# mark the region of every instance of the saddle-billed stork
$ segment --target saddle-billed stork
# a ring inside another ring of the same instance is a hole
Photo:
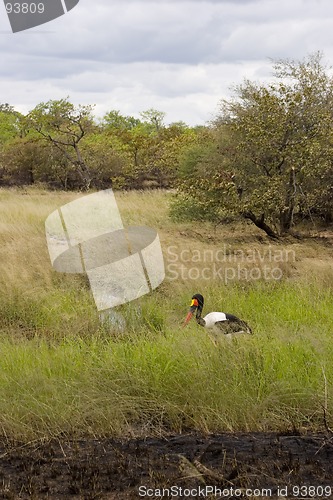
[[[220,312],[211,312],[202,318],[201,316],[204,304],[204,297],[200,294],[196,294],[192,296],[192,300],[189,311],[184,322],[185,327],[195,313],[196,322],[201,326],[214,331],[214,333],[221,333],[227,335],[230,339],[233,335],[244,334],[252,334],[252,330],[246,322],[231,314]]]

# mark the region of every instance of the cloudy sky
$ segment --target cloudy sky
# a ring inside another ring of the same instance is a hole
[[[246,78],[258,81],[271,80],[271,59],[289,58],[299,60],[318,50],[322,51],[327,65],[333,65],[333,0],[80,0],[79,4],[67,14],[39,27],[13,34],[2,1],[0,5],[0,102],[8,102],[21,112],[27,112],[40,102],[69,96],[75,104],[95,104],[95,115],[100,116],[114,108],[124,114],[139,117],[139,112],[152,108],[166,112],[166,123],[182,120],[190,125],[203,124],[215,115],[220,100],[231,95],[230,87]]]

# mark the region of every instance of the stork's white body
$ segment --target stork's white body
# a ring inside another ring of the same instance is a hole
[[[226,314],[222,312],[212,312],[208,314],[203,318],[205,322],[205,328],[211,329],[215,327],[215,323],[222,321],[227,321]]]

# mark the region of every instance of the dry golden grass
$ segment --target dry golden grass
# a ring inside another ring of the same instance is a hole
[[[194,223],[173,223],[168,216],[168,203],[172,194],[156,191],[146,192],[116,192],[116,197],[124,225],[147,225],[158,230],[164,252],[167,268],[175,262],[174,270],[179,266],[184,269],[184,274],[193,267],[211,267],[215,260],[217,268],[226,267],[237,270],[241,267],[244,276],[254,268],[263,269],[268,266],[280,268],[284,278],[307,278],[328,281],[333,274],[333,245],[328,241],[309,239],[301,241],[290,238],[281,243],[273,243],[251,224],[243,223],[214,227],[208,224]],[[51,192],[35,189],[1,189],[0,194],[0,260],[1,286],[8,290],[31,283],[37,286],[48,286],[51,282],[52,271],[50,266],[45,237],[44,222],[48,215],[57,208],[84,194],[80,193]]]
[[[32,190],[1,190],[0,191],[0,282],[3,293],[20,290],[30,294],[32,289],[50,285],[51,272],[45,236],[44,223],[47,216],[60,204],[71,200],[75,195],[66,193],[61,195],[51,192]]]

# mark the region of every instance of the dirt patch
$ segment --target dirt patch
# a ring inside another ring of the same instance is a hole
[[[161,498],[157,490],[166,489],[162,498],[229,498],[277,498],[280,487],[280,498],[285,498],[286,488],[289,498],[333,498],[333,437],[322,434],[295,435],[267,433],[245,433],[238,434],[202,435],[194,434],[170,436],[163,439],[151,438],[127,440],[104,439],[99,441],[90,439],[76,441],[60,440],[24,445],[18,443],[10,444],[4,441],[0,445],[0,498],[7,499],[29,498],[42,499],[129,499],[148,498]],[[304,486],[298,495],[294,488]],[[216,494],[210,488],[222,489]],[[202,495],[196,497],[195,490]],[[178,489],[171,490],[172,485]]]

